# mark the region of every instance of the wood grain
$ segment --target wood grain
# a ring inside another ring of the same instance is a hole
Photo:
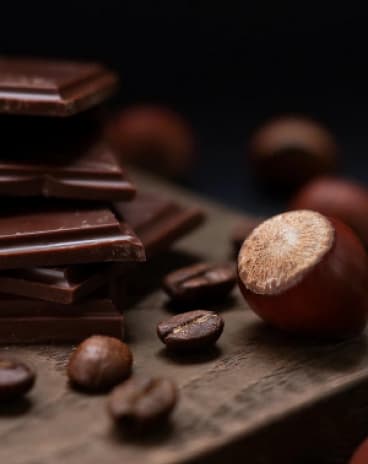
[[[106,413],[106,396],[86,395],[72,391],[67,384],[64,366],[73,347],[3,347],[0,352],[21,358],[33,365],[38,373],[37,385],[26,401],[0,407],[0,463],[23,464],[69,463],[88,464],[142,463],[159,464],[196,462],[201,463],[250,462],[254,464],[282,463],[315,464],[344,463],[354,447],[368,432],[368,345],[366,335],[336,344],[327,344],[288,337],[263,325],[248,309],[238,293],[217,308],[225,318],[225,329],[216,349],[202,356],[175,357],[168,355],[155,333],[156,323],[171,313],[165,295],[158,289],[142,297],[126,311],[127,337],[135,356],[134,371],[173,377],[180,386],[180,402],[169,426],[136,440],[122,436],[113,427]],[[231,249],[229,234],[239,215],[224,208],[137,174],[137,184],[144,182],[147,189],[162,191],[186,203],[204,206],[209,213],[208,223],[199,231],[182,240],[172,253],[164,254],[141,272],[151,277],[152,287],[160,276],[160,272],[195,259],[222,259],[230,257]],[[135,297],[141,291],[137,285],[132,292]]]

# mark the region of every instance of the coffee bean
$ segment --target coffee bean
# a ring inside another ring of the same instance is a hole
[[[16,360],[0,358],[0,401],[15,399],[25,394],[33,387],[36,377],[34,372],[25,364]]]
[[[234,264],[230,263],[220,264],[201,263],[183,268],[168,274],[163,281],[163,288],[173,300],[188,303],[194,303],[202,301],[222,299],[232,290],[236,282],[236,270]]]
[[[174,316],[167,320],[160,322],[157,327],[157,332],[159,337],[168,348],[174,350],[195,350],[209,347],[217,341],[223,331],[224,323],[223,319],[216,313],[212,311],[196,310]]]
[[[126,344],[115,338],[106,336],[97,336],[90,337],[82,342],[72,354],[69,360],[68,367],[68,376],[73,385],[87,390],[96,391],[109,389],[128,377],[131,373],[133,359],[132,354],[129,348]]]
[[[166,419],[176,405],[178,395],[176,386],[172,381],[163,378],[137,377],[132,378],[115,388],[108,399],[108,409],[113,419],[120,425],[130,431],[136,431],[147,427],[156,425]]]

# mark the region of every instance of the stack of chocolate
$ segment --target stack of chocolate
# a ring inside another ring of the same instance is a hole
[[[4,58],[0,60],[0,132],[2,147],[0,154],[0,194],[2,201],[0,218],[0,343],[75,342],[96,333],[123,337],[123,302],[118,296],[122,293],[115,290],[124,283],[124,272],[131,268],[131,262],[140,262],[167,247],[175,240],[198,225],[203,219],[203,213],[196,208],[184,208],[160,196],[136,190],[117,158],[102,138],[103,103],[117,88],[118,80],[116,75],[99,64]]]

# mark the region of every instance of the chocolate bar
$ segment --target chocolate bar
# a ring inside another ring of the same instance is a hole
[[[109,277],[112,273],[111,265],[108,263],[100,263],[98,264],[71,265],[63,267],[56,267],[52,268],[44,267],[40,267],[8,270],[0,273],[0,292],[6,292],[13,295],[18,295],[57,303],[66,304],[74,303],[92,292],[96,289],[106,284]]]
[[[73,265],[55,268],[39,268],[8,270],[0,273],[0,291],[18,295],[66,304],[73,303],[107,282],[113,271],[111,264],[100,264],[93,265]],[[200,224],[204,218],[203,212],[198,208],[189,208],[183,207],[156,194],[139,193],[132,202],[126,204],[120,203],[118,207],[125,220],[132,222],[138,235],[141,239],[148,255],[152,256],[160,250],[167,249],[175,240],[180,238]],[[127,265],[121,264],[119,273],[126,269]]]
[[[124,318],[110,297],[91,297],[81,303],[67,305],[0,294],[0,344],[26,344],[79,342],[89,336],[97,334],[106,335],[122,338],[124,334]]]
[[[128,203],[119,202],[114,204],[114,209],[119,217],[125,219],[131,226],[142,241],[148,257],[155,255],[161,251],[169,248],[171,244],[201,224],[204,220],[204,213],[200,208],[194,207],[184,207],[175,202],[166,199],[159,195],[146,192],[139,192],[134,200]]]
[[[60,148],[47,153],[47,157],[42,158],[39,153],[31,156],[27,159],[6,159],[2,156],[0,160],[0,195],[24,197],[37,196],[63,198],[111,201],[118,200],[131,200],[137,191],[127,177],[126,173],[120,165],[111,150],[101,142],[95,145],[91,144],[73,147],[67,150],[64,146],[60,153]]]
[[[0,269],[24,268],[42,266],[57,266],[65,264],[112,261],[143,261],[145,257],[143,245],[126,223],[118,221],[111,211],[102,207],[96,208],[79,205],[70,206],[55,201],[51,202],[22,201],[22,208],[15,206],[4,207],[0,217]]]
[[[17,58],[5,58],[0,58],[0,112],[7,113],[52,116],[69,116],[95,106],[103,101],[115,91],[118,83],[117,76],[102,65],[95,63],[81,63],[66,61],[56,61],[43,59]]]

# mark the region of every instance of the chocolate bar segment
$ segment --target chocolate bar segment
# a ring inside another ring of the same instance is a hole
[[[44,267],[40,267],[8,270],[0,273],[0,292],[6,292],[12,295],[18,295],[48,301],[64,304],[71,304],[90,294],[96,289],[106,284],[109,276],[112,272],[110,263],[101,263],[97,264],[72,265],[64,267],[56,267],[52,268]]]
[[[97,105],[103,101],[115,91],[118,83],[117,76],[102,65],[95,63],[81,63],[66,61],[58,61],[33,58],[5,58],[0,58],[0,113],[22,114],[52,116],[70,116]]]
[[[38,268],[9,270],[0,272],[0,291],[18,295],[66,304],[74,303],[97,288],[107,283],[110,276],[118,269],[119,273],[128,267],[124,264],[115,267],[108,263],[91,265],[73,265],[55,268]],[[202,223],[204,219],[203,211],[197,208],[189,208],[183,207],[156,194],[138,193],[135,199],[129,203],[117,205],[122,216],[133,224],[146,249],[146,253],[151,256],[160,251],[169,248],[172,243]]]
[[[23,208],[15,207],[4,208],[0,216],[0,269],[8,269],[44,266],[57,266],[66,264],[111,261],[141,261],[145,259],[143,245],[126,223],[120,223],[111,211],[102,207],[95,208],[79,205],[72,207],[55,201],[38,203],[30,201],[24,202]]]
[[[139,192],[133,202],[127,203],[120,202],[114,204],[114,209],[120,219],[122,218],[130,224],[142,241],[148,257],[167,249],[177,240],[201,224],[205,218],[204,212],[200,208],[194,207],[184,207],[175,202],[168,200],[157,194],[145,192]]]
[[[121,339],[124,335],[124,317],[117,309],[115,304],[110,298],[92,297],[78,304],[65,305],[56,303],[29,299],[0,294],[0,344],[26,344],[79,342],[89,336],[97,334],[114,336]]]
[[[113,201],[118,200],[129,200],[133,198],[136,192],[135,188],[127,177],[126,173],[119,164],[114,154],[107,146],[100,142],[95,145],[91,144],[73,147],[68,150],[64,147],[61,153],[56,148],[44,158],[31,155],[29,159],[8,159],[0,158],[0,194],[10,196],[38,196],[87,200]]]

